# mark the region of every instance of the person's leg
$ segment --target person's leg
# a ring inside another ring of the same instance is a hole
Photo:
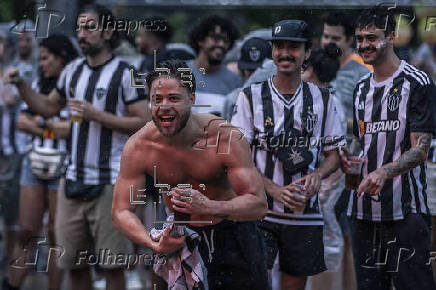
[[[381,262],[377,259],[377,255],[384,256],[377,251],[381,246],[380,232],[374,222],[358,220],[354,219],[349,220],[353,257],[357,283],[357,288],[360,290],[391,290],[391,275],[386,273],[385,269],[375,264]]]
[[[122,269],[105,269],[106,286],[107,284],[106,290],[124,290],[125,288],[125,283],[124,270]]]
[[[389,267],[393,274],[393,280],[396,290],[416,289],[425,290],[435,290],[436,286],[429,258],[431,241],[430,218],[422,216],[421,214],[408,214],[404,220],[393,222],[390,241],[395,239],[395,243],[392,243],[390,249],[396,256],[392,255],[392,259],[388,261]]]
[[[66,198],[65,193],[65,180],[61,179],[58,190],[55,223],[55,234],[56,244],[63,250],[63,254],[58,259],[58,267],[67,271],[70,275],[71,289],[92,289],[92,285],[88,261],[88,255],[92,253],[92,238],[89,232],[88,224],[85,218],[85,213],[88,209],[88,202],[85,202]]]
[[[33,257],[36,246],[37,239],[41,225],[42,217],[46,207],[45,202],[45,189],[41,186],[22,186],[20,190],[20,196],[19,219],[20,229],[18,233],[17,243],[15,245],[12,257],[12,263],[9,267],[8,279],[11,286],[19,287],[24,280],[28,267],[24,264],[28,261],[32,261],[35,257]]]
[[[356,284],[357,286],[355,270],[353,260],[352,248],[351,243],[351,239],[349,235],[345,234],[344,236],[343,234],[344,240],[344,247],[342,263],[343,290],[344,289],[349,290],[355,290],[357,289]]]
[[[282,289],[304,289],[305,287],[308,276],[312,276],[320,273],[326,270],[324,259],[323,226],[307,226],[283,225],[281,230],[279,247],[280,257],[279,262],[282,275]]]
[[[134,249],[131,241],[129,240],[113,226],[111,213],[113,194],[113,185],[106,185],[104,188],[102,193],[96,199],[92,201],[93,205],[89,209],[87,217],[92,238],[93,238],[95,247],[95,252],[106,251],[107,255],[108,256],[116,257],[118,253],[124,255],[134,255]],[[110,278],[110,281],[106,281],[108,286],[109,284],[117,285],[117,288],[110,288],[123,290],[125,287],[124,270],[119,268],[124,265],[117,264],[116,259],[105,258],[99,265],[106,270],[106,277],[108,277],[109,273],[114,273],[114,276]]]
[[[48,193],[49,221],[48,236],[50,245],[53,245],[57,250],[57,246],[55,237],[54,226],[56,214],[57,196],[57,190],[49,189]],[[60,289],[61,282],[62,280],[63,272],[57,265],[57,259],[51,257],[49,261],[48,269],[49,289],[53,290]],[[54,254],[59,254],[58,252]]]
[[[72,269],[69,271],[71,279],[70,278],[71,284],[71,289],[92,290],[92,283],[90,271],[89,267],[83,267],[85,268],[80,268]]]
[[[280,225],[276,224],[266,221],[262,221],[258,223],[259,232],[262,238],[265,247],[266,261],[267,271],[269,283],[271,285],[273,285],[272,278],[273,280],[274,275],[272,275],[272,270],[279,251]]]
[[[304,290],[306,285],[307,279],[307,277],[299,277],[290,275],[282,272],[282,290]]]

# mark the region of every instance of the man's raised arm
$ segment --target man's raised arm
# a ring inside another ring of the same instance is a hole
[[[37,114],[42,116],[46,118],[52,117],[58,114],[65,105],[65,103],[56,89],[53,89],[48,96],[40,94],[31,88],[19,75],[18,69],[14,68],[10,68],[6,73],[4,78],[4,82],[7,83],[15,84],[18,90],[21,97],[28,105],[31,110]]]

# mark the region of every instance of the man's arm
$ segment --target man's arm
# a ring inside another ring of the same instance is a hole
[[[124,148],[121,163],[121,168],[115,186],[112,207],[112,219],[114,226],[132,241],[142,246],[149,248],[158,253],[168,253],[173,252],[180,248],[183,244],[185,238],[173,238],[169,236],[169,229],[167,229],[159,242],[154,242],[150,237],[149,233],[134,212],[136,206],[130,202],[130,187],[133,186],[134,192],[145,187],[145,163],[146,156],[139,148],[137,144],[141,130],[129,139]]]
[[[92,104],[86,101],[71,99],[68,103],[71,109],[75,111],[79,117],[89,120],[101,123],[103,126],[122,133],[131,135],[133,134],[146,124],[147,121],[151,120],[151,113],[147,100],[141,100],[126,106],[126,110],[129,116],[120,117],[108,112],[98,110],[93,107]]]
[[[71,121],[64,120],[60,121],[53,121],[49,120],[48,122],[47,120],[47,128],[53,131],[54,135],[55,138],[60,139],[67,139],[70,135],[70,133]]]
[[[232,143],[230,146],[230,152],[223,157],[224,165],[227,169],[227,175],[230,183],[237,196],[230,200],[226,201],[218,201],[212,200],[209,206],[211,214],[216,217],[238,221],[260,220],[266,215],[267,209],[267,202],[262,179],[258,171],[255,167],[251,159],[248,143],[243,137],[242,139]]]
[[[325,179],[338,169],[340,166],[340,157],[338,153],[338,149],[328,151],[324,151],[324,155],[325,157],[321,164],[318,168],[313,171],[318,174],[319,174],[321,179]]]
[[[175,188],[172,192],[172,199],[173,209],[182,213],[212,216],[217,218],[241,221],[259,220],[266,215],[267,205],[262,178],[252,162],[247,141],[243,138],[239,140],[231,143],[229,154],[216,155],[222,162],[222,167],[226,169],[229,182],[237,196],[229,200],[225,201],[211,200],[196,190],[190,190],[189,199],[181,197],[187,193],[183,193],[181,189]],[[220,142],[225,142],[230,141],[221,137]]]
[[[30,109],[37,114],[47,118],[57,115],[60,111],[65,105],[65,103],[56,89],[53,89],[48,96],[39,93],[34,90],[20,77],[16,68],[11,68],[6,72],[5,77],[5,83],[10,83],[15,84],[17,88],[22,99],[26,102]]]
[[[29,133],[35,136],[43,136],[43,129],[39,127],[38,127],[36,118],[29,115],[29,114],[21,112],[19,116],[17,122],[17,128],[22,131]]]
[[[38,119],[42,119],[42,117],[38,116],[33,117],[26,113],[22,112],[19,117],[17,123],[17,128],[22,131],[29,133],[35,136],[39,136],[44,137],[44,129],[48,129],[52,130],[55,138],[58,139],[65,139],[69,137],[70,133],[70,121],[52,121],[50,120],[44,123],[47,125],[43,128],[38,125]]]
[[[362,181],[357,191],[358,196],[364,192],[373,195],[379,194],[384,184],[386,179],[390,179],[406,173],[426,161],[429,149],[431,144],[432,134],[430,133],[413,132],[410,134],[411,144],[411,148],[405,152],[396,160],[383,166],[372,172]]]

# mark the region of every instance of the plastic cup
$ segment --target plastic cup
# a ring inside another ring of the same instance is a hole
[[[347,173],[346,171],[345,181],[345,185],[347,190],[356,190],[358,187],[360,183],[361,176],[361,172],[364,161],[364,159],[355,156],[351,156],[347,158],[350,163],[350,169]]]

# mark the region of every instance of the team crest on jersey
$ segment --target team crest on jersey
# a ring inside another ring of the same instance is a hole
[[[252,46],[249,52],[249,54],[251,61],[256,62],[259,60],[260,56],[260,50],[253,46],[253,48]]]
[[[107,90],[103,88],[97,88],[96,91],[96,95],[98,99],[99,100],[103,98],[107,93]]]
[[[362,101],[360,101],[358,105],[358,108],[356,109],[360,110],[364,110],[364,102]]]
[[[401,101],[401,96],[397,88],[394,88],[393,92],[388,96],[387,105],[390,111],[394,111],[398,109],[400,101]]]
[[[265,120],[264,125],[264,127],[273,127],[274,125],[273,121],[272,121],[271,117],[268,116]]]
[[[309,133],[312,132],[316,125],[318,121],[318,115],[312,112],[313,111],[308,111],[307,117],[306,120],[303,120],[302,112],[300,115],[302,120],[302,122],[304,127]]]

